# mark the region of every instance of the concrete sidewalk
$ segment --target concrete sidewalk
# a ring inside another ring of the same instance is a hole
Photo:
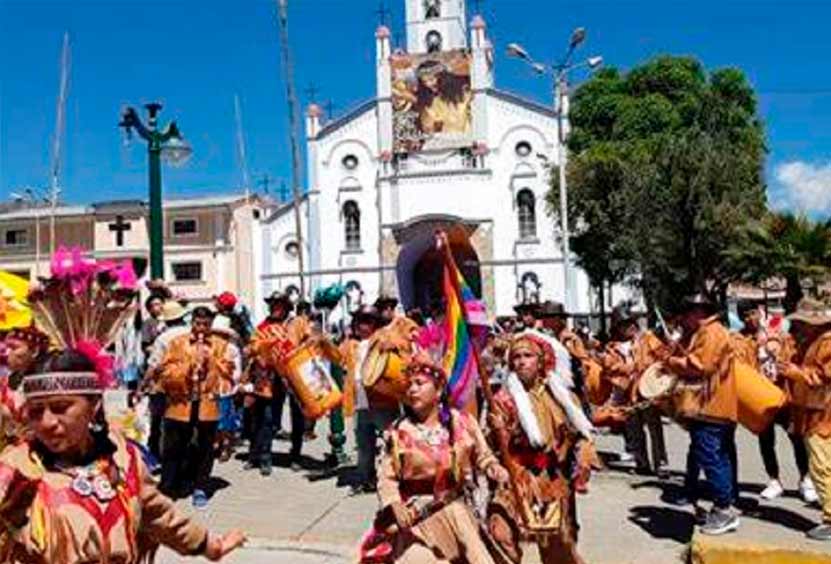
[[[275,473],[264,479],[256,471],[243,472],[241,461],[236,460],[217,466],[215,471],[217,490],[208,508],[198,512],[198,518],[217,531],[241,527],[253,541],[227,562],[234,563],[329,563],[353,561],[357,544],[369,525],[377,505],[375,495],[349,496],[346,484],[347,473],[322,474],[321,461],[328,448],[323,436],[305,445],[306,469],[295,473],[286,467],[288,442],[275,441]],[[667,504],[661,499],[680,490],[688,440],[685,432],[674,424],[667,424],[666,431],[672,477],[667,481],[630,475],[623,469],[610,469],[594,476],[589,494],[578,499],[581,530],[580,549],[587,562],[594,564],[666,564],[679,562],[693,533],[694,523],[690,511]],[[789,442],[782,433],[777,444],[785,487],[790,488],[785,497],[768,503],[757,496],[766,481],[755,437],[741,429],[738,435],[743,503],[740,530],[729,538],[789,547],[805,547],[831,553],[831,546],[808,541],[803,533],[819,519],[819,509],[804,506],[795,493],[797,479]],[[608,454],[620,450],[623,441],[618,437],[600,437],[600,450]],[[175,555],[163,553],[158,561],[165,564],[183,561]],[[535,551],[528,551],[525,561],[537,562]],[[328,421],[317,425],[322,436],[328,429]],[[191,511],[188,500],[180,502],[187,511]]]

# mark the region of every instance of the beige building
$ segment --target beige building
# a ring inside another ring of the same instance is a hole
[[[194,301],[205,301],[220,292],[227,290],[238,294],[249,306],[253,304],[258,268],[254,261],[253,242],[259,230],[259,221],[267,212],[268,202],[256,195],[248,197],[239,194],[180,199],[168,199],[164,203],[165,278],[175,292],[185,294]],[[149,209],[146,202],[140,200],[101,201],[87,205],[57,207],[54,211],[54,238],[56,246],[80,247],[99,259],[133,259],[139,274],[147,275],[149,248]],[[0,213],[0,270],[5,270],[31,279],[48,273],[53,231],[52,209],[48,208],[25,208]],[[34,245],[39,233],[39,249]]]

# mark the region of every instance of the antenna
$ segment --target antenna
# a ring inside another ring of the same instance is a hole
[[[49,197],[51,201],[56,201],[60,190],[59,185],[61,168],[62,144],[65,127],[65,110],[69,84],[69,68],[70,60],[69,33],[65,32],[63,42],[60,64],[60,76],[59,89],[56,108],[56,119],[52,142],[52,151],[50,169]]]
[[[239,96],[235,93],[234,100],[236,131],[236,136],[239,165],[241,169],[242,180],[246,201],[249,197],[250,187],[249,171],[247,164],[246,148],[243,130],[241,106]]]

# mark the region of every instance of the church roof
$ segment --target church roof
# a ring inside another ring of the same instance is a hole
[[[507,91],[494,88],[488,89],[488,94],[507,102],[519,105],[531,111],[540,113],[550,117],[556,117],[557,115],[553,108],[532,100]]]
[[[264,220],[265,223],[271,223],[280,217],[293,210],[294,200],[290,200],[280,204],[271,210],[273,211]],[[301,207],[308,199],[308,192],[301,194],[300,201]]]
[[[327,123],[323,126],[316,137],[318,139],[326,136],[336,131],[343,126],[352,121],[361,115],[375,108],[377,102],[374,98],[361,103],[338,118]]]

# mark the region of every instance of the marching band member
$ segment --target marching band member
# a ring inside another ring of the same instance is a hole
[[[495,396],[488,418],[492,441],[504,446],[510,459],[501,462],[516,469],[520,481],[511,488],[504,485],[497,490],[488,513],[488,530],[500,554],[512,562],[518,563],[523,559],[520,541],[528,539],[536,542],[542,561],[546,564],[584,562],[577,552],[577,532],[575,494],[580,482],[587,481],[592,467],[597,461],[592,442],[573,424],[567,405],[558,400],[549,383],[548,373],[553,369],[554,357],[549,345],[533,335],[521,334],[514,337],[509,350],[510,373],[505,386]]]
[[[397,317],[388,324],[375,308],[361,308],[354,315],[359,343],[356,348],[354,381],[350,385],[354,396],[355,430],[358,454],[356,483],[352,490],[355,494],[374,491],[376,487],[376,475],[377,439],[401,414],[401,395],[384,393],[377,385],[385,382],[389,353],[400,354],[399,358],[407,360],[413,345],[409,330],[416,327],[413,321],[404,317]],[[375,375],[375,380],[368,385],[367,374]]]
[[[378,491],[381,507],[375,522],[375,530],[391,533],[391,553],[387,560],[400,563],[454,562],[474,564],[491,564],[493,560],[480,534],[476,519],[465,501],[465,487],[472,482],[474,473],[482,473],[492,481],[503,483],[508,480],[508,474],[490,450],[476,421],[472,416],[450,409],[443,394],[447,379],[440,362],[424,352],[419,352],[408,366],[409,383],[405,400],[405,414],[385,433],[385,446],[379,470]]]
[[[196,307],[192,313],[191,333],[172,339],[161,365],[161,383],[166,395],[167,402],[164,419],[164,442],[160,490],[171,496],[181,492],[187,480],[186,469],[194,468],[192,501],[195,508],[203,508],[208,504],[207,488],[214,462],[214,445],[220,413],[219,408],[219,397],[223,386],[233,384],[234,363],[227,340],[211,333],[211,329],[214,313],[206,307]],[[197,449],[193,452],[189,447],[194,431],[197,437]]]
[[[831,541],[831,317],[823,303],[806,297],[800,302],[796,311],[788,317],[797,345],[797,352],[792,362],[779,362],[779,373],[789,381],[792,419],[792,432],[803,437],[808,452],[810,476],[822,507],[822,523],[807,532],[809,538],[822,541]]]
[[[640,376],[648,367],[664,358],[668,355],[668,349],[656,335],[648,330],[640,331],[635,318],[626,311],[618,308],[613,315],[614,319],[612,329],[613,340],[608,343],[603,359],[604,374],[611,382],[620,402],[631,405],[637,401],[637,386]],[[668,462],[660,410],[655,406],[649,406],[633,410],[627,418],[624,429],[624,437],[627,451],[634,457],[636,473],[644,475],[657,474],[662,477],[665,473],[663,468]],[[647,440],[644,426],[648,430],[652,456],[652,465],[647,452]]]
[[[742,330],[734,335],[737,353],[744,362],[755,367],[775,384],[782,387],[785,383],[777,372],[777,362],[789,362],[796,352],[793,337],[784,331],[775,332],[767,330],[762,312],[757,304],[740,304],[738,310],[743,326]],[[759,495],[764,499],[776,499],[784,494],[784,488],[780,480],[779,465],[775,448],[776,434],[776,426],[780,425],[786,429],[790,429],[788,409],[783,409],[769,427],[758,436],[760,453],[769,482]],[[789,431],[788,436],[792,445],[796,464],[800,477],[799,488],[801,496],[806,503],[817,502],[817,496],[809,475],[808,454],[802,437]]]
[[[738,496],[735,439],[737,401],[734,387],[721,385],[733,355],[732,340],[726,327],[720,322],[717,307],[704,296],[696,295],[685,300],[681,322],[691,338],[684,354],[670,357],[666,364],[667,368],[678,375],[682,380],[699,384],[689,394],[675,396],[676,412],[686,419],[691,441],[689,467],[695,472],[688,472],[686,488],[691,501],[695,504],[697,488],[691,480],[697,480],[698,468],[703,469],[712,491],[714,505],[700,529],[702,533],[713,535],[723,534],[738,529],[739,519],[732,508]]]

